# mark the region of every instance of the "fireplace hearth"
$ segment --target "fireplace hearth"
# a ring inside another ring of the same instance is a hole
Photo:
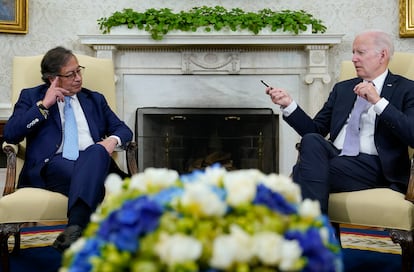
[[[256,168],[266,173],[278,172],[278,133],[278,116],[274,114],[272,109],[266,108],[167,108],[150,107],[136,109],[135,135],[138,146],[138,160],[139,172],[148,167],[163,167],[174,169],[180,173],[186,173],[198,169],[202,169],[215,163],[219,163],[228,170]]]

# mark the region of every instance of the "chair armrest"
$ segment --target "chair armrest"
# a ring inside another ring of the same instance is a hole
[[[410,175],[409,182],[407,190],[405,197],[405,199],[409,201],[414,203],[414,156],[411,160],[411,164]]]
[[[126,145],[126,153],[127,165],[128,173],[129,175],[133,175],[138,173],[137,160],[137,144],[134,142],[128,142]]]
[[[17,179],[16,174],[16,161],[18,150],[18,145],[10,144],[4,142],[2,146],[2,148],[7,157],[6,176],[5,186],[3,192],[3,196],[14,192],[15,191]]]

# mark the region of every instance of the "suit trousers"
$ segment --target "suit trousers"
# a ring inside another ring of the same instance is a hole
[[[329,193],[354,191],[380,187],[385,187],[389,186],[382,173],[382,168],[378,156],[365,154],[361,153],[356,156],[339,156],[340,152],[331,142],[325,139],[322,135],[314,133],[309,133],[302,137],[298,162],[294,166],[292,175],[293,181],[300,185],[303,199],[309,198],[320,202],[322,212],[327,215],[328,209]]]
[[[83,151],[80,151],[78,159],[73,161],[63,158],[61,153],[55,155],[46,165],[42,170],[42,175],[45,179],[46,189],[64,194],[68,197],[68,209],[69,211],[78,199],[83,200],[93,212],[105,196],[104,183],[109,171],[111,157],[103,146],[99,144],[93,144]]]

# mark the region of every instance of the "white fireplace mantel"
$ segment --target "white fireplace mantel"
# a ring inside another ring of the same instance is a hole
[[[260,84],[261,79],[275,85],[288,89],[295,100],[312,116],[319,109],[330,89],[331,77],[329,66],[329,49],[342,41],[343,34],[306,34],[294,35],[269,33],[260,35],[229,33],[225,34],[209,33],[169,34],[159,41],[153,40],[149,34],[134,34],[129,34],[107,34],[79,35],[81,43],[94,49],[97,57],[113,59],[118,79],[117,83],[118,113],[132,129],[135,125],[135,110],[140,107],[196,107],[211,108],[218,107],[229,108],[233,107],[272,108],[278,115],[279,109],[264,93],[264,86]],[[299,136],[279,118],[279,173],[289,174],[296,159],[295,143],[300,140]]]
[[[235,34],[217,34],[213,33],[199,34],[168,34],[163,39],[158,41],[151,39],[150,34],[125,34],[117,35],[109,34],[79,35],[82,44],[94,46],[113,45],[118,47],[127,46],[180,46],[184,45],[188,46],[203,45],[234,45],[267,46],[295,46],[318,45],[327,45],[332,46],[341,42],[343,34],[302,34],[298,35],[278,34],[257,35],[251,34],[237,34],[235,31]]]

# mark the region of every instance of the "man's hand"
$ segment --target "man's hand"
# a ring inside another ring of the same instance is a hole
[[[58,101],[64,101],[64,96],[70,94],[70,92],[63,88],[59,87],[59,77],[55,77],[47,91],[44,98],[43,99],[42,104],[48,109]]]
[[[374,85],[370,82],[363,81],[355,86],[354,88],[354,92],[359,96],[360,96],[365,99],[372,104],[376,104],[381,98],[378,93]]]
[[[266,90],[266,94],[268,94],[271,98],[272,102],[279,105],[283,107],[287,107],[288,106],[292,103],[293,99],[290,96],[286,91],[286,90],[279,88],[267,87]]]
[[[97,144],[101,144],[107,151],[111,156],[113,152],[118,143],[116,139],[113,137],[107,137],[107,138],[97,143]]]

